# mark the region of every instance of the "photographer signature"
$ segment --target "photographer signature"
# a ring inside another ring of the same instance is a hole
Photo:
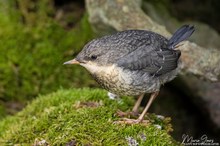
[[[193,136],[190,136],[186,134],[183,134],[182,136],[183,142],[182,140],[182,144],[187,145],[211,145],[209,146],[217,145],[217,146],[220,144],[216,142],[215,143],[213,139],[209,139],[205,134],[200,137],[201,138],[195,139],[194,140]]]

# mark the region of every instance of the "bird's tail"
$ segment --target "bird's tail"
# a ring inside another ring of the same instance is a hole
[[[190,37],[195,30],[194,26],[190,25],[183,25],[182,27],[177,30],[176,31],[173,35],[169,40],[168,44],[168,48],[173,49],[178,45],[176,44],[178,44],[183,41]]]

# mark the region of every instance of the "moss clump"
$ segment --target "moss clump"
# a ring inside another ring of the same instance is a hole
[[[152,120],[158,123],[152,123],[147,126],[139,125],[121,125],[113,124],[118,118],[115,114],[118,109],[124,110],[128,110],[133,103],[133,98],[127,97],[118,101],[108,99],[106,92],[107,91],[95,89],[74,89],[70,90],[59,90],[58,92],[50,94],[46,96],[40,96],[15,116],[6,118],[0,122],[0,141],[6,145],[13,145],[17,144],[28,145],[34,144],[42,142],[52,145],[77,144],[78,145],[127,145],[128,143],[137,142],[141,145],[178,145],[171,137],[164,128],[161,130],[156,127],[155,124],[159,124],[163,127],[167,124],[160,120]]]
[[[93,87],[94,83],[89,77],[87,72],[83,69],[77,66],[75,67],[65,67],[61,64],[73,57],[72,55],[77,53],[86,43],[93,38],[93,32],[87,20],[87,15],[85,14],[81,21],[76,24],[74,28],[65,29],[58,24],[51,16],[53,12],[51,6],[48,10],[47,4],[52,1],[50,0],[43,2],[28,1],[28,0],[23,1],[19,0],[17,6],[15,0],[0,2],[0,18],[1,16],[0,25],[0,69],[0,100],[5,102],[14,100],[25,101],[34,97],[39,94],[43,94],[48,93],[62,87],[64,88],[72,86],[77,87],[84,85]]]

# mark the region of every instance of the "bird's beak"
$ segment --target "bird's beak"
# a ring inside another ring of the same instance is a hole
[[[80,62],[75,59],[73,59],[69,61],[63,63],[64,65],[69,64],[80,64]]]

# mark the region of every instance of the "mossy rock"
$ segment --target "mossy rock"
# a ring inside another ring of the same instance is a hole
[[[47,5],[51,0],[37,2],[28,0],[23,1],[19,0],[18,2],[19,8],[16,7],[16,0],[0,2],[0,18],[1,16],[0,25],[0,53],[0,100],[5,102],[10,101],[24,101],[32,99],[39,94],[45,94],[55,90],[61,87],[71,87],[94,86],[95,84],[93,80],[89,76],[86,70],[78,66],[72,67],[62,66],[63,62],[73,58],[73,54],[77,54],[87,42],[94,37],[93,32],[87,19],[86,13],[83,18],[72,28],[67,29],[62,27],[58,22],[49,15],[53,12],[51,6],[48,9]],[[35,20],[32,24],[30,20]],[[33,10],[29,8],[33,6]],[[21,19],[28,19],[24,20]]]
[[[76,86],[80,84],[87,83],[91,83],[85,71],[78,67],[72,68],[65,67],[61,64],[66,61],[73,57],[72,54],[79,51],[79,46],[83,47],[83,46],[88,40],[89,36],[83,36],[87,33],[85,29],[87,28],[80,28],[84,31],[74,30],[67,32],[56,24],[51,24],[42,29],[34,28],[30,29],[21,27],[16,30],[16,29],[9,33],[1,33],[5,35],[5,37],[1,37],[0,43],[2,44],[0,47],[1,54],[0,65],[1,69],[0,73],[1,77],[0,88],[0,97],[7,97],[7,99],[14,98],[31,98],[39,93],[47,93],[62,86],[64,87],[68,85],[69,86],[75,84]]]
[[[146,126],[140,124],[132,125],[126,125],[114,124],[113,122],[120,119],[115,115],[118,109],[125,111],[130,109],[134,103],[134,99],[130,97],[124,97],[119,100],[112,100],[107,97],[107,92],[99,89],[90,89],[86,88],[82,89],[60,90],[54,93],[44,96],[40,96],[31,103],[22,111],[11,117],[7,117],[0,122],[0,143],[6,145],[16,145],[14,144],[24,145],[43,144],[56,145],[125,145],[137,143],[140,145],[179,145],[168,133],[170,130],[170,124],[166,121],[170,121],[166,118],[162,120],[152,114],[148,116],[150,123]],[[161,129],[157,128],[159,124],[163,128]]]

